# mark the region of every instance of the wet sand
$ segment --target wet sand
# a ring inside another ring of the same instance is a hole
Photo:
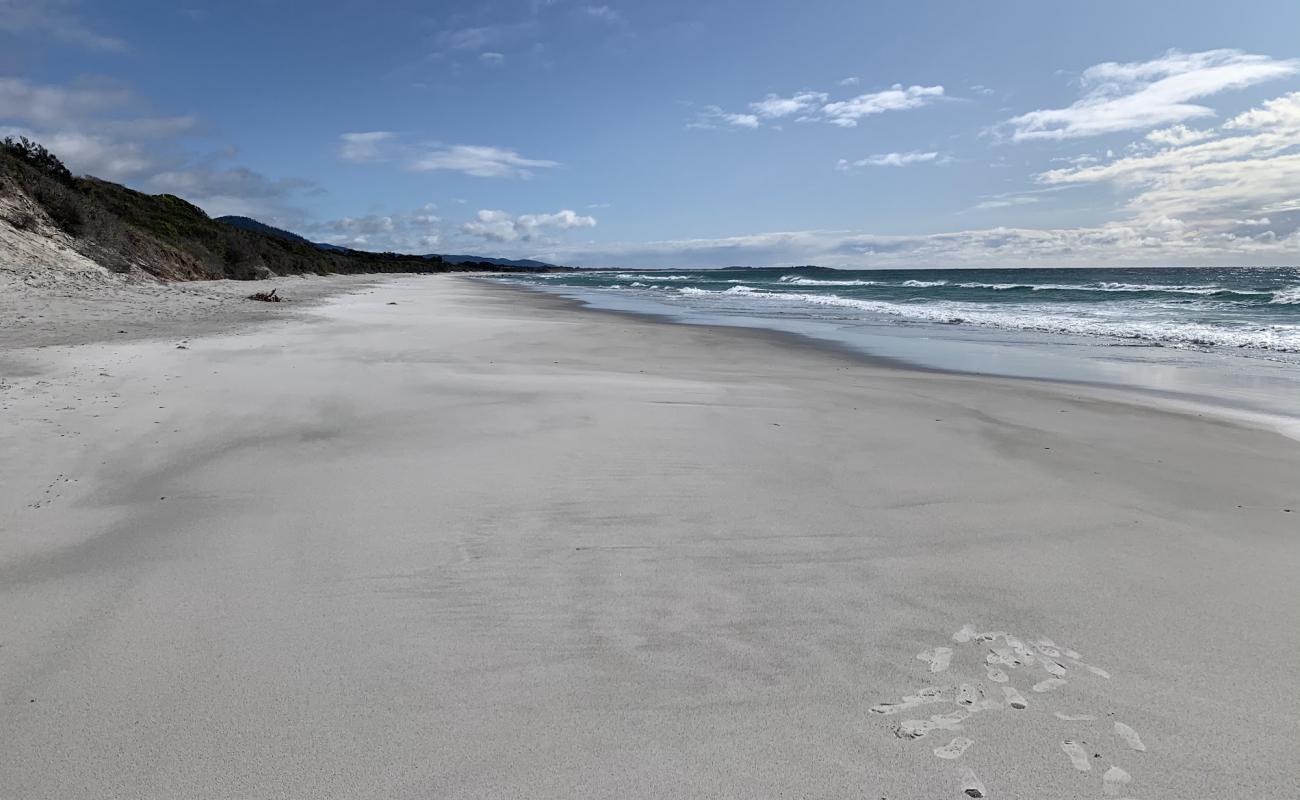
[[[1300,780],[1296,675],[1300,602],[1300,445],[1272,432],[1100,398],[1078,387],[910,371],[752,331],[676,325],[578,309],[567,302],[450,277],[388,279],[275,322],[239,320],[201,336],[183,322],[156,321],[147,338],[37,347],[6,339],[0,424],[0,797],[39,798],[964,797],[968,787],[992,797],[1288,797]]]

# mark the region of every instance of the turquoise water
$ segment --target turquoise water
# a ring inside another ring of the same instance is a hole
[[[534,276],[522,280],[578,288],[616,290],[678,305],[723,312],[812,317],[958,325],[1087,336],[1111,337],[1176,347],[1235,348],[1300,354],[1300,268],[1200,269],[1032,269],[856,271],[804,267],[694,271],[600,271]]]

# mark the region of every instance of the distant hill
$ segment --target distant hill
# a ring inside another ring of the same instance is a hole
[[[25,259],[26,265],[46,264],[55,269],[79,259],[119,273],[144,273],[164,280],[255,279],[276,275],[397,272],[506,271],[512,268],[492,262],[447,262],[438,257],[323,249],[297,235],[245,218],[213,220],[201,209],[174,195],[149,195],[98,178],[73,176],[54,154],[28,139],[0,139],[0,243],[0,259]]]
[[[443,261],[453,264],[460,264],[472,262],[494,264],[494,265],[532,269],[554,268],[556,266],[548,263],[530,259],[521,259],[515,260],[502,258],[462,255],[438,254]]]
[[[301,236],[292,232],[268,225],[257,220],[245,216],[227,215],[215,218],[215,221],[236,227],[247,231],[259,233],[283,239],[287,241],[299,242],[309,244],[316,244]]]
[[[257,232],[287,240],[311,244],[323,250],[335,252],[359,252],[346,247],[320,242],[313,242],[295,233],[271,226],[249,217],[229,215],[216,218],[217,221],[248,231]],[[476,264],[483,264],[524,269],[542,269],[553,268],[557,265],[530,259],[511,259],[470,255],[428,254],[423,258],[437,258],[451,265]]]

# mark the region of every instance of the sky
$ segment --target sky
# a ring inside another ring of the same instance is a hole
[[[1246,2],[842,2],[487,0],[472,2],[246,0],[242,2],[0,0],[0,135],[27,135],[50,147],[77,172],[184,197],[213,215],[244,214],[322,241],[364,249],[533,258],[582,266],[697,268],[734,265],[859,267],[1293,265],[1300,263],[1300,2]]]

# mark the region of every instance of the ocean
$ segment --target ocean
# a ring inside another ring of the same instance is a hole
[[[1025,269],[853,271],[806,267],[725,269],[713,271],[602,271],[538,276],[551,284],[642,293],[658,300],[719,310],[824,317],[890,318],[901,324],[912,322],[952,324],[1052,333],[1111,337],[1172,346],[1248,348],[1263,351],[1300,353],[1300,268],[1200,269]]]
[[[929,269],[925,270],[844,270],[815,267],[699,270],[602,270],[515,276],[503,280],[526,284],[604,308],[657,314],[685,322],[775,328],[847,345],[871,355],[938,369],[1124,386],[1265,416],[1293,429],[1300,423],[1300,268]]]

